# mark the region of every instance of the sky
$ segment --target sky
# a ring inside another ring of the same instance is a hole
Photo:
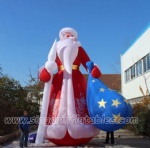
[[[59,40],[58,36],[60,29],[67,27],[71,27],[78,31],[78,39],[92,61],[98,65],[103,74],[111,74],[120,73],[120,55],[124,53],[140,35],[150,24],[150,0],[0,0],[0,65],[2,68],[4,73],[20,82],[22,86],[26,85],[29,79],[30,70],[34,78],[37,77],[38,68],[44,65],[47,60],[47,56],[52,45],[55,39]],[[81,70],[84,74],[86,72],[82,67]]]

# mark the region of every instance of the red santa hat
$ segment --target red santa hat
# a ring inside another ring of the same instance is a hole
[[[64,27],[66,28],[62,28],[59,33],[59,37],[61,37],[63,33],[69,32],[70,33],[75,37],[77,38],[78,35],[76,30],[72,28],[68,27]]]

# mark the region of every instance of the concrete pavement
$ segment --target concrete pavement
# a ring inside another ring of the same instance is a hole
[[[28,146],[29,148],[33,147],[34,148],[42,148],[51,147],[60,148],[64,147],[71,148],[83,148],[81,147],[88,148],[105,148],[103,147],[108,148],[150,148],[150,138],[145,138],[141,136],[138,136],[133,133],[126,130],[121,129],[114,132],[115,139],[115,143],[114,145],[110,144],[105,144],[105,142],[106,132],[100,131],[100,134],[93,138],[90,142],[86,144],[73,147],[71,146],[65,146],[59,147],[61,146],[56,146],[55,144],[51,143],[47,143],[47,142],[40,145],[38,145],[34,143],[29,143]],[[19,139],[17,139],[11,142],[1,146],[3,148],[19,148]]]

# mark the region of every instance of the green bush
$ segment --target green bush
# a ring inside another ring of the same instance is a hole
[[[142,112],[138,114],[139,123],[135,125],[135,133],[142,135],[149,136],[150,138],[150,110],[149,110]]]
[[[150,110],[144,105],[142,104],[144,103],[138,103],[132,106],[133,108],[133,112],[132,117],[137,117],[138,119],[138,124],[128,124],[125,128],[129,130],[134,132],[136,134],[147,136],[149,136],[150,138]]]

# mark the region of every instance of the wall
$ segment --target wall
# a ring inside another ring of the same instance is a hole
[[[134,98],[142,96],[142,93],[141,93],[139,88],[140,84],[143,89],[145,93],[146,90],[146,87],[144,79],[144,77],[147,78],[150,76],[150,71],[148,71],[142,75],[138,76],[131,80],[127,82],[125,82],[125,71],[138,61],[149,53],[150,53],[150,25],[147,29],[134,43],[122,56],[121,54],[121,74],[122,90],[122,94],[128,99]],[[148,84],[149,90],[150,88],[150,77],[147,82]]]

